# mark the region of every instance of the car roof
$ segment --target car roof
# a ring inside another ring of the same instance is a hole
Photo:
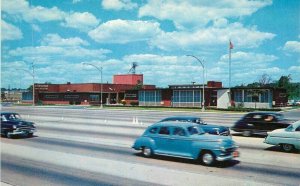
[[[173,120],[171,119],[176,120],[180,120],[184,119],[189,120],[196,119],[200,119],[200,117],[192,116],[171,116],[173,117],[168,117],[161,120],[161,121],[168,120]]]
[[[194,123],[180,122],[173,122],[169,121],[171,122],[159,122],[152,125],[150,126],[152,127],[156,126],[157,127],[169,127],[173,126],[172,127],[174,126],[179,127],[177,126],[181,127],[185,127],[184,128],[191,126],[199,126],[199,125]]]
[[[264,115],[268,114],[277,115],[282,115],[282,114],[277,112],[273,112],[269,111],[271,112],[251,112],[245,115],[252,114],[259,114]]]
[[[1,115],[16,114],[17,114],[19,113],[13,112],[1,112]]]

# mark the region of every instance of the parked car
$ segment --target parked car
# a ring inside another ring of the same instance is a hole
[[[33,133],[36,132],[36,128],[33,122],[29,122],[22,119],[20,115],[18,113],[10,112],[1,112],[1,135],[5,136],[9,138],[16,135],[28,136],[29,137],[33,136]]]
[[[243,137],[244,136],[250,136],[253,134],[258,134],[267,135],[267,132],[270,131],[281,128],[285,128],[289,126],[292,122],[292,121],[285,119],[283,115],[279,113],[273,112],[252,112],[247,114],[235,123],[233,127],[231,129],[234,131],[238,132],[242,132]]]
[[[226,136],[210,135],[205,133],[203,129],[199,125],[194,123],[176,122],[161,122],[152,125],[146,129],[143,135],[136,139],[132,147],[136,150],[141,150],[143,156],[148,157],[155,155],[161,155],[184,158],[190,159],[199,160],[205,165],[211,166],[218,161],[220,162],[230,160],[238,156],[237,146],[230,136]]]
[[[162,120],[159,122],[170,122],[168,121],[177,122],[189,122],[199,124],[203,130],[207,133],[215,135],[221,135],[226,136],[230,135],[230,131],[228,127],[217,125],[208,124],[204,122],[201,118],[192,116],[172,116],[174,117],[169,117]]]
[[[287,152],[291,152],[292,150],[296,149],[300,150],[300,120],[292,124],[288,127],[284,129],[278,129],[271,132],[268,132],[268,136],[265,139],[264,143],[270,144],[273,145],[280,145],[280,146],[283,150]]]

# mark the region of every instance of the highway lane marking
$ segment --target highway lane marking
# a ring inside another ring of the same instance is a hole
[[[63,152],[52,151],[48,150],[30,147],[1,143],[2,147],[2,153],[13,156],[29,159],[35,161],[58,165],[62,165],[67,167],[96,172],[137,180],[153,183],[159,182],[161,184],[179,186],[184,185],[198,185],[205,182],[205,185],[221,185],[247,185],[251,186],[258,185],[275,185],[268,183],[229,177],[224,177],[205,174],[188,172],[150,165],[124,162],[116,160],[105,159],[72,154]]]
[[[255,141],[261,141],[257,139],[253,139],[248,143],[238,143],[238,145],[242,145],[242,148],[238,148],[241,154],[239,158],[236,158],[242,162],[251,163],[258,163],[256,164],[283,166],[288,165],[293,168],[299,168],[300,161],[299,154],[287,154],[289,156],[282,156],[286,154],[283,152],[266,151],[264,149],[271,146],[266,144],[259,145],[259,144],[255,145]],[[52,134],[50,133],[40,132],[36,134],[42,137],[62,140],[69,141],[84,143],[89,143],[110,146],[126,148],[131,148],[135,140],[124,140],[112,139],[92,137],[75,136],[65,135]],[[254,147],[258,150],[247,149],[247,147]],[[255,151],[255,156],[253,155],[253,151]],[[289,164],[292,160],[293,164]],[[238,137],[241,138],[243,137]]]

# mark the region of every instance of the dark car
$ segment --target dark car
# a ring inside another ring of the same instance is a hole
[[[29,122],[22,119],[20,115],[18,113],[8,112],[1,112],[1,135],[10,138],[10,137],[18,135],[30,137],[33,136],[33,133],[36,132],[36,127],[35,127],[33,122]]]
[[[271,112],[252,112],[247,114],[235,123],[235,124],[231,129],[234,131],[238,132],[242,132],[243,137],[244,136],[250,136],[253,134],[258,134],[267,135],[267,132],[270,131],[277,129],[289,127],[288,126],[293,122],[290,120],[285,119],[283,115],[279,113]]]
[[[180,122],[184,122],[195,123],[201,125],[201,127],[206,133],[216,135],[221,135],[226,136],[230,135],[230,131],[228,127],[216,125],[213,125],[205,123],[201,118],[192,116],[172,116],[174,117],[169,117],[162,120],[159,122],[166,122],[170,121],[174,122],[175,121]]]

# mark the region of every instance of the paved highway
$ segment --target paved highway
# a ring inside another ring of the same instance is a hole
[[[38,130],[34,137],[13,139],[1,138],[1,182],[11,185],[131,185],[296,185],[300,184],[300,152],[288,153],[282,152],[279,148],[263,143],[263,137],[252,137],[248,138],[236,135],[232,138],[238,143],[241,156],[235,160],[224,164],[220,164],[215,167],[206,167],[198,164],[194,161],[176,158],[170,158],[158,156],[153,158],[144,158],[138,153],[130,148],[135,138],[141,134],[148,125],[165,117],[173,115],[198,115],[209,123],[214,123],[226,126],[232,126],[235,121],[240,118],[243,114],[206,113],[146,111],[112,110],[98,110],[55,108],[3,107],[1,111],[13,111],[18,112],[26,119],[36,122]],[[300,119],[300,110],[283,113],[293,120]]]

